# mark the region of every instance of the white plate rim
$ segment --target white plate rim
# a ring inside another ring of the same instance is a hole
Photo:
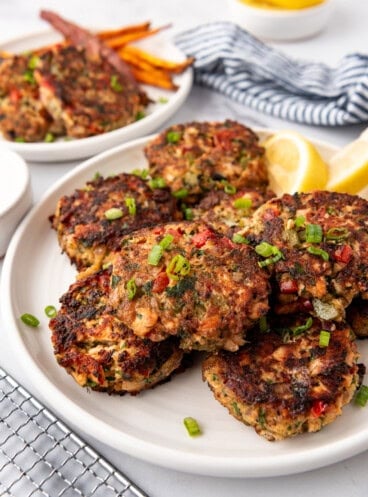
[[[157,104],[157,108],[140,120],[118,129],[98,135],[69,141],[57,141],[50,143],[39,142],[31,143],[21,143],[5,140],[0,136],[1,143],[18,153],[26,160],[41,162],[62,162],[88,158],[118,145],[146,135],[155,131],[171,117],[181,106],[188,96],[193,84],[194,72],[190,66],[185,72],[173,78],[178,85],[178,89],[173,92],[145,85],[141,85],[146,91],[149,96],[169,98],[167,103]],[[20,44],[29,45],[29,49],[38,47],[35,40],[49,37],[51,41],[60,39],[59,33],[51,29],[43,29],[5,40],[0,41],[0,50],[10,50],[13,45]],[[169,40],[159,34],[157,39],[152,38],[153,46],[163,44],[164,49],[174,53],[173,58],[177,60],[185,59],[185,54]],[[141,42],[149,45],[150,41],[148,39]]]
[[[94,167],[113,155],[122,154],[135,147],[141,147],[155,135],[150,135],[116,147],[84,162],[58,180],[43,196],[41,200],[31,211],[18,228],[10,244],[3,266],[0,291],[0,299],[2,315],[7,329],[7,336],[22,362],[33,384],[42,387],[42,396],[51,399],[54,410],[70,420],[81,431],[116,449],[143,460],[176,470],[203,475],[230,477],[262,477],[288,475],[323,467],[346,459],[362,452],[368,448],[368,427],[346,440],[332,441],[329,445],[311,450],[302,450],[291,458],[288,454],[279,455],[267,454],[267,444],[261,461],[249,455],[242,457],[222,457],[221,455],[205,456],[191,452],[180,452],[145,441],[121,432],[79,406],[60,392],[57,387],[37,366],[26,347],[19,330],[19,323],[13,311],[12,292],[12,270],[19,245],[24,231],[48,198],[60,190],[67,181]],[[339,149],[323,141],[311,140],[318,148],[334,152]],[[273,129],[254,128],[255,132],[262,134],[275,133]],[[198,443],[205,443],[205,437]]]

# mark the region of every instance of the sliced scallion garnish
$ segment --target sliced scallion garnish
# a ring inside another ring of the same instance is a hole
[[[192,417],[185,417],[183,421],[184,425],[187,430],[188,434],[193,437],[193,436],[197,436],[201,434],[202,433],[198,423],[197,420]]]
[[[125,203],[128,209],[129,214],[134,216],[136,213],[136,205],[135,198],[131,197],[126,197],[125,199]]]
[[[325,330],[321,330],[319,337],[319,346],[322,347],[326,347],[329,345],[330,337],[330,332]]]
[[[148,181],[149,186],[153,189],[158,189],[165,188],[166,186],[166,182],[164,178],[159,177],[155,177]]]
[[[54,305],[49,305],[45,307],[44,311],[47,317],[52,318],[56,316],[57,312],[57,311]]]
[[[150,265],[157,266],[163,254],[164,250],[164,248],[160,245],[154,245],[151,250],[148,256],[148,262]]]
[[[305,217],[302,215],[300,215],[296,217],[294,223],[296,228],[302,227],[305,223]]]
[[[180,199],[184,198],[188,196],[189,192],[186,188],[182,188],[180,189],[173,192],[172,191],[172,195],[176,198]]]
[[[293,336],[297,336],[303,333],[308,330],[312,326],[313,322],[313,318],[309,316],[304,325],[301,325],[291,328],[291,330],[293,334]]]
[[[172,258],[167,267],[166,272],[170,279],[178,280],[180,276],[186,276],[190,271],[190,262],[184,257],[179,253]]]
[[[111,208],[105,211],[105,215],[106,219],[110,220],[110,221],[118,219],[122,217],[123,215],[123,211],[119,208]]]
[[[368,401],[368,386],[364,385],[362,385],[359,389],[355,397],[355,404],[356,404],[362,407],[365,407]]]
[[[250,209],[252,206],[252,199],[244,197],[241,197],[234,200],[233,205],[236,209]]]
[[[166,141],[169,143],[177,143],[180,141],[182,134],[181,132],[177,131],[169,131],[166,135]]]
[[[265,267],[274,263],[283,258],[284,258],[283,254],[279,248],[266,242],[262,242],[255,247],[256,254],[263,256],[266,260],[258,262],[259,267]]]
[[[329,240],[333,240],[338,241],[346,239],[349,235],[349,231],[347,228],[341,227],[336,227],[328,230],[326,234],[326,239]]]
[[[230,195],[232,195],[236,193],[237,189],[234,185],[232,185],[226,180],[221,180],[221,184],[222,184],[224,188],[224,192]]]
[[[240,233],[235,233],[232,238],[232,240],[234,243],[241,244],[249,244],[249,240],[245,237],[239,234]]]
[[[163,238],[159,243],[160,246],[165,250],[169,248],[174,239],[174,236],[170,234],[168,234],[163,237]]]
[[[120,93],[121,91],[122,93],[123,88],[120,82],[119,81],[118,75],[114,74],[113,74],[110,79],[110,85],[113,90]]]
[[[308,252],[313,255],[315,255],[321,257],[324,261],[328,261],[329,259],[329,254],[324,250],[320,248],[312,246],[311,246],[307,248],[307,252]]]
[[[323,235],[322,228],[320,225],[316,224],[307,224],[306,227],[306,241],[309,243],[319,243],[322,241]]]
[[[40,323],[40,322],[37,317],[36,317],[33,315],[28,313],[24,313],[20,318],[25,325],[33,327],[38,327]]]

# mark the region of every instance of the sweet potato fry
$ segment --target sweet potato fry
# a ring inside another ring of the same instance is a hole
[[[131,70],[136,80],[140,83],[146,84],[169,90],[176,90],[177,87],[172,80],[171,76],[165,71],[156,69],[156,70],[151,69],[149,70],[143,69],[132,65]]]
[[[127,45],[122,47],[119,51],[119,55],[125,60],[129,62],[129,57],[134,57],[138,60],[146,62],[155,68],[163,69],[168,71],[174,74],[179,74],[183,72],[186,68],[193,64],[194,58],[188,58],[182,62],[178,62],[166,60],[144,51],[135,46]]]
[[[149,31],[135,32],[129,33],[125,35],[115,37],[104,40],[107,45],[112,48],[115,49],[119,48],[133,41],[136,41],[158,33],[167,28],[171,25],[166,25],[161,27],[148,30]]]
[[[148,20],[147,22],[141,23],[140,24],[124,26],[116,29],[107,30],[103,31],[99,31],[97,34],[100,39],[105,41],[109,39],[114,38],[128,34],[140,32],[145,32],[149,30],[151,24]]]

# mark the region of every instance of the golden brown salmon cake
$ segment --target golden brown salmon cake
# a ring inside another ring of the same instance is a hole
[[[203,377],[208,383],[216,399],[229,410],[229,413],[242,422],[255,428],[256,432],[270,441],[285,439],[301,433],[318,431],[326,425],[334,421],[342,412],[343,406],[350,402],[359,384],[358,354],[352,331],[346,323],[321,322],[317,319],[290,316],[286,322],[279,322],[279,330],[275,322],[268,333],[255,333],[250,343],[233,353],[222,351],[205,359],[203,363]],[[320,346],[320,335],[322,330],[329,333],[329,342],[327,346]]]
[[[250,129],[235,121],[227,120],[223,122],[195,122],[173,125],[161,133],[146,146],[145,151],[151,175],[163,178],[175,194],[179,195],[189,203],[197,201],[204,193],[216,189],[231,191],[242,188],[266,187],[268,182],[267,168],[265,162],[264,149],[258,145],[258,136]]]
[[[95,390],[121,394],[127,392],[134,394],[152,387],[168,378],[181,365],[183,353],[178,347],[178,342],[173,336],[158,344],[138,337],[123,324],[109,304],[109,297],[111,290],[111,271],[107,269],[93,274],[72,284],[69,289],[61,298],[61,307],[56,317],[50,320],[50,328],[52,332],[52,341],[57,362],[71,375],[79,385]]]
[[[34,76],[34,71],[39,59],[33,55],[17,55],[1,60],[0,61],[0,131],[6,139],[21,142],[28,142],[43,141],[48,133],[59,134],[63,132],[63,128],[60,127],[60,123],[55,123],[51,116],[39,99],[39,89]]]
[[[268,310],[268,273],[258,267],[256,257],[252,249],[245,245],[237,245],[224,236],[216,232],[204,223],[184,221],[139,230],[124,238],[120,252],[115,252],[111,259],[113,268],[112,277],[115,287],[111,297],[111,305],[116,309],[121,320],[139,336],[159,341],[171,335],[180,336],[180,346],[187,351],[192,349],[213,351],[221,349],[235,350],[244,342],[245,332]]]
[[[57,232],[60,246],[80,271],[90,267],[93,271],[101,268],[105,257],[112,251],[120,248],[120,241],[122,236],[140,228],[171,220],[177,216],[176,201],[167,189],[158,189],[152,190],[144,180],[132,174],[122,173],[118,175],[105,178],[99,175],[94,180],[87,182],[85,188],[75,190],[74,194],[63,196],[58,202],[55,214],[50,219],[53,227]]]
[[[194,206],[191,210],[194,219],[203,221],[209,224],[216,230],[232,238],[235,233],[248,225],[251,220],[251,217],[254,211],[275,195],[270,189],[239,189],[235,194],[230,194],[223,191],[211,191],[202,199],[198,205]]]
[[[322,319],[333,320],[344,319],[345,309],[356,296],[368,299],[368,202],[364,199],[356,196],[334,192],[319,191],[311,193],[286,194],[279,198],[271,199],[259,208],[252,217],[250,226],[241,232],[251,243],[259,255],[261,265],[267,266],[274,277],[275,310],[280,313],[292,313],[302,310],[313,313]]]
[[[40,99],[45,107],[55,120],[62,121],[66,130],[66,134],[71,137],[80,138],[99,134],[119,128],[135,121],[141,117],[147,104],[147,99],[142,98],[142,93],[137,86],[120,74],[106,59],[88,56],[85,50],[72,46],[58,47],[43,54],[40,63],[35,71],[35,77],[40,88]]]

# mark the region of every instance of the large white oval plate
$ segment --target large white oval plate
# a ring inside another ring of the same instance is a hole
[[[21,143],[9,141],[2,138],[0,133],[0,139],[12,149],[22,155],[26,160],[41,162],[52,162],[74,160],[89,157],[108,149],[155,131],[173,115],[184,102],[188,95],[192,86],[193,76],[193,71],[189,68],[182,74],[175,77],[174,81],[179,88],[175,91],[169,91],[151,86],[141,85],[148,95],[154,102],[148,106],[145,117],[133,123],[113,131],[90,137],[72,140],[60,139],[51,143],[38,142],[34,143]],[[21,53],[31,49],[48,45],[61,39],[55,31],[44,31],[8,41],[1,44],[0,50],[12,53]],[[162,34],[154,36],[141,42],[140,47],[161,57],[176,61],[181,61],[185,59],[185,55]]]
[[[104,175],[145,167],[146,163],[142,150],[148,138],[143,138],[108,151],[81,164],[52,187],[24,220],[12,240],[4,263],[0,296],[7,337],[13,346],[18,360],[43,398],[52,400],[52,407],[85,433],[113,447],[136,457],[170,468],[198,474],[232,477],[260,477],[296,473],[327,465],[352,456],[368,448],[368,419],[366,410],[352,405],[345,407],[342,416],[318,433],[302,435],[285,441],[271,443],[256,435],[254,431],[232,418],[214,398],[206,384],[202,382],[199,364],[174,378],[169,382],[135,397],[130,396],[118,397],[87,391],[79,387],[69,375],[57,365],[53,355],[47,321],[42,310],[47,305],[57,305],[58,299],[74,280],[75,273],[66,256],[60,254],[55,232],[51,230],[48,217],[54,210],[56,202],[62,195],[71,193],[98,172]],[[195,439],[189,438],[183,426],[184,416],[193,416],[201,423],[203,435]],[[26,311],[41,318],[41,326],[37,329],[29,329],[18,319]],[[315,142],[325,159],[337,150],[325,144]],[[363,362],[368,362],[368,341],[359,343]],[[265,137],[265,130],[255,130]]]

